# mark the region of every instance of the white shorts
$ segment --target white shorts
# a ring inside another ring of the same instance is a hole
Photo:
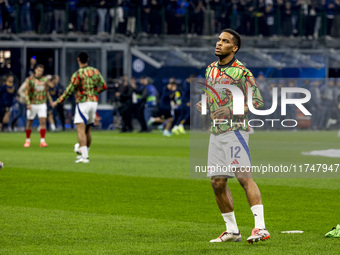
[[[31,110],[27,109],[27,119],[32,120],[34,120],[37,114],[39,118],[47,118],[47,107],[46,103],[42,104],[31,104]]]
[[[207,175],[208,177],[217,176],[222,176],[228,178],[232,178],[235,176],[234,172],[238,169],[250,172],[251,166],[251,162],[250,153],[248,145],[249,137],[249,133],[244,131],[233,131],[217,135],[213,134],[210,135],[208,155],[208,168]]]
[[[96,102],[83,102],[85,103],[80,103],[76,104],[75,114],[74,119],[74,123],[76,124],[81,123],[85,123],[83,124],[88,125],[94,123],[97,107],[98,103]]]

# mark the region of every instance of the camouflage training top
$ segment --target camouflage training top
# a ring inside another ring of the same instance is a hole
[[[72,75],[71,80],[68,86],[64,92],[57,100],[58,103],[62,103],[66,99],[76,90],[75,98],[76,96],[76,103],[91,102],[98,102],[98,94],[107,89],[106,83],[103,78],[100,72],[95,68],[88,66],[80,68]]]
[[[45,77],[38,78],[34,77],[28,77],[25,82],[26,84],[25,95],[26,99],[26,103],[27,105],[34,104],[46,104],[46,100],[52,100],[50,94],[48,93],[48,89],[47,78]]]
[[[244,115],[233,115],[233,95],[230,90],[223,88],[215,89],[220,98],[214,93],[209,93],[207,96],[207,104],[210,111],[211,125],[210,130],[214,135],[236,130],[249,131],[249,128],[247,114],[249,112],[248,103],[247,104],[248,98],[247,93],[250,88],[252,91],[252,102],[255,109],[259,109],[263,107],[263,101],[255,80],[252,74],[241,62],[234,58],[234,59],[225,65],[219,65],[218,60],[207,67],[205,75],[207,84],[214,88],[218,84],[223,84],[237,86],[243,92],[244,100]],[[231,116],[229,119],[221,118],[226,121],[220,121],[221,124],[217,124],[213,122],[214,118],[212,114],[220,107],[228,107],[231,112]]]

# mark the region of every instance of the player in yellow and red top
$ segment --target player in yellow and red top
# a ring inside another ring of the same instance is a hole
[[[30,147],[30,137],[32,129],[32,124],[34,119],[37,114],[39,118],[41,139],[40,142],[40,147],[46,147],[48,146],[45,140],[46,129],[47,107],[46,103],[47,99],[52,103],[51,97],[48,91],[47,78],[43,76],[44,70],[44,66],[40,64],[35,67],[34,71],[34,75],[27,78],[25,82],[26,84],[25,92],[27,109],[26,139],[24,147]]]
[[[91,132],[91,128],[95,119],[98,102],[98,94],[107,89],[106,83],[103,78],[100,72],[95,68],[88,66],[89,58],[87,52],[81,52],[77,58],[79,69],[72,75],[70,83],[64,92],[56,101],[52,103],[52,107],[55,107],[58,103],[62,103],[67,98],[76,90],[76,107],[74,121],[77,127],[78,139],[81,153],[81,157],[74,162],[79,163],[89,163],[88,152],[92,141]]]
[[[252,90],[252,104],[257,110],[263,106],[263,101],[255,80],[251,72],[239,61],[235,59],[235,55],[240,48],[241,44],[241,39],[239,34],[231,29],[226,29],[222,31],[217,40],[215,51],[218,60],[207,67],[206,72],[206,82],[209,88],[218,94],[218,104],[215,98],[208,98],[208,105],[212,124],[210,130],[211,132],[209,144],[208,159],[208,177],[211,177],[211,184],[214,191],[216,200],[227,228],[219,237],[209,242],[240,242],[242,238],[235,219],[233,199],[229,188],[227,184],[228,178],[233,178],[234,174],[244,189],[255,220],[255,227],[247,241],[251,243],[270,238],[270,234],[265,227],[261,194],[259,189],[251,176],[251,162],[248,144],[249,136],[249,131],[248,120],[246,115],[248,111],[248,90]],[[230,90],[225,88],[218,88],[217,84],[224,84],[234,86],[241,90],[243,94],[243,103],[245,115],[233,115],[233,107],[236,96],[232,94]],[[216,119],[228,120],[218,125],[214,125]],[[201,110],[201,101],[197,105],[197,110]],[[226,169],[229,171],[214,171],[217,169]]]

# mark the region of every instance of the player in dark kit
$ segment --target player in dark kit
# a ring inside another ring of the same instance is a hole
[[[244,171],[244,169],[251,169],[251,165],[250,154],[248,146],[249,134],[249,128],[247,114],[249,110],[247,103],[248,98],[247,94],[248,90],[252,89],[252,104],[257,110],[263,106],[263,101],[252,73],[239,61],[234,57],[241,45],[241,39],[238,33],[230,29],[226,29],[221,32],[218,38],[216,45],[215,54],[219,60],[207,66],[206,73],[206,78],[207,84],[214,88],[217,84],[226,84],[238,87],[243,92],[244,100],[244,115],[233,115],[233,99],[235,97],[230,90],[216,86],[216,89],[219,96],[219,104],[217,104],[215,98],[208,98],[207,102],[210,114],[212,124],[210,130],[211,132],[209,144],[208,161],[208,177],[211,177],[211,184],[214,191],[216,200],[227,228],[219,237],[209,242],[240,242],[242,238],[235,219],[233,198],[230,190],[228,186],[228,178],[236,177],[246,193],[247,199],[253,213],[255,220],[255,227],[247,241],[251,243],[263,240],[269,239],[270,235],[265,226],[261,194],[258,187],[251,177],[251,171]],[[231,166],[237,171],[213,171],[218,166],[222,167]],[[215,119],[224,120],[228,120],[219,125],[213,125]],[[197,109],[201,112],[202,104],[200,101],[197,105]]]

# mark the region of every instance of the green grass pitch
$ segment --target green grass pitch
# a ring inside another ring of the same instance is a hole
[[[166,138],[157,133],[149,134],[124,134],[105,132],[93,132],[93,145],[90,152],[90,164],[75,164],[73,146],[76,142],[76,132],[47,133],[48,148],[39,148],[39,133],[33,132],[31,148],[23,148],[24,133],[0,133],[0,159],[6,166],[0,170],[0,254],[184,254],[339,254],[340,239],[328,239],[323,236],[334,226],[340,223],[340,179],[256,179],[263,196],[266,225],[271,234],[271,240],[250,245],[246,242],[254,223],[244,192],[235,179],[229,183],[234,198],[236,218],[244,241],[238,243],[209,243],[210,239],[215,238],[226,228],[219,211],[208,179],[190,179],[190,140],[189,135]],[[340,149],[340,141],[335,132],[257,132],[249,138],[253,164],[266,163],[278,164],[299,163],[339,163],[339,159],[319,157],[302,156],[300,152],[321,149]],[[303,230],[304,234],[281,234],[286,230]]]

